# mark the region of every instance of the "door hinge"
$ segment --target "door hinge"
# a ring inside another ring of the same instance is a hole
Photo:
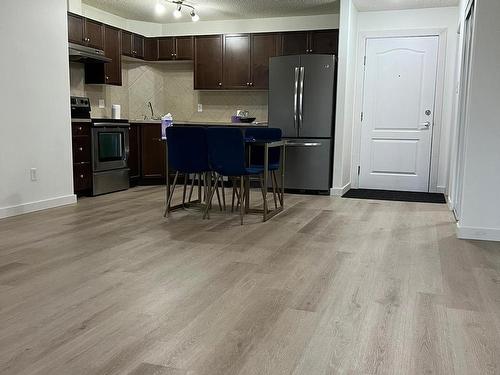
[[[360,116],[361,122],[362,122],[364,118],[364,112],[363,113],[362,111]]]
[[[359,177],[360,173],[360,166],[358,166],[358,171],[357,172]]]
[[[364,59],[363,65],[366,66],[366,56],[365,54]]]

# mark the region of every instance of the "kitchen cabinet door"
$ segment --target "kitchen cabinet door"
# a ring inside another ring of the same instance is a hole
[[[148,61],[158,61],[158,38],[145,38],[144,43],[144,59]]]
[[[140,127],[143,125],[137,124],[131,124],[129,132],[129,153],[128,166],[130,170],[129,174],[131,182],[133,185],[137,184],[141,176],[140,169],[141,162],[140,157],[140,145],[141,147],[140,138]]]
[[[167,37],[163,38],[159,38],[158,45],[158,50],[159,60],[165,61],[174,60],[175,58],[175,39],[172,37]]]
[[[145,183],[157,183],[163,180],[165,176],[165,160],[166,156],[165,143],[161,139],[161,123],[157,124],[141,124],[141,149],[142,153],[141,164],[141,180]]]
[[[75,44],[85,45],[84,34],[84,21],[83,17],[70,13],[68,13],[68,41],[71,43],[77,43]]]
[[[194,38],[190,36],[185,37],[175,37],[175,60],[193,60],[193,56]]]
[[[338,55],[338,42],[339,32],[338,28],[333,30],[325,30],[311,31],[310,44],[310,53],[317,54],[331,54]]]
[[[132,52],[133,48],[132,43],[132,34],[129,32],[122,30],[121,34],[122,36],[122,55],[131,56],[133,56]]]
[[[90,19],[85,19],[85,35],[88,46],[94,48],[102,50],[104,49],[104,25],[100,22],[95,21]]]
[[[291,55],[304,54],[308,53],[309,47],[309,37],[308,32],[291,32],[283,33],[281,37],[281,41],[282,47],[281,55]]]
[[[227,89],[236,89],[249,88],[251,79],[250,56],[250,34],[231,34],[224,36],[223,70],[223,87]]]
[[[215,89],[222,88],[222,35],[213,35],[211,36],[199,36],[195,38],[195,60],[194,64],[195,76],[194,89]]]
[[[134,34],[133,37],[133,50],[132,52],[134,57],[142,59],[144,59],[144,37],[136,34]]]
[[[252,44],[251,71],[252,69],[251,87],[257,89],[269,89],[269,59],[277,55],[277,42],[278,36],[275,34],[252,34]]]
[[[122,84],[122,73],[121,54],[120,43],[121,37],[119,29],[106,25],[105,27],[104,46],[104,50],[106,57],[110,58],[112,61],[108,63],[88,63],[84,65],[85,73],[85,83],[90,84],[105,84],[121,86]]]
[[[113,60],[109,63],[104,64],[105,70],[105,82],[106,84],[122,86],[122,75],[121,52],[120,44],[121,40],[121,34],[119,29],[105,25],[105,41],[104,50],[106,57],[110,58]]]

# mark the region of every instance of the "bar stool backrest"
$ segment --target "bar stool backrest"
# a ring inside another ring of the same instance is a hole
[[[175,170],[181,173],[201,173],[210,171],[208,156],[208,151],[206,131],[204,127],[178,127],[175,126],[166,128],[166,133],[168,148],[168,153],[169,165]]]
[[[246,174],[245,161],[245,146],[243,134],[240,128],[216,127],[206,128],[207,134],[207,138],[210,168],[223,176],[241,176]]]

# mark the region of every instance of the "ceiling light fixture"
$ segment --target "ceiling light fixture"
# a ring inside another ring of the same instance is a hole
[[[180,4],[175,10],[174,9],[173,16],[176,18],[180,18],[182,17],[181,6]]]
[[[155,11],[157,15],[161,15],[165,13],[166,9],[164,5],[162,3],[158,2],[155,6]]]
[[[184,3],[184,0],[167,0],[170,2],[176,5],[176,9],[174,10],[173,15],[176,19],[178,19],[182,17],[182,11],[183,7],[188,8],[190,11],[190,15],[193,22],[197,22],[200,18],[196,11],[194,7],[188,4]]]
[[[194,8],[190,13],[191,17],[193,22],[195,22],[199,21],[200,17],[195,13]]]

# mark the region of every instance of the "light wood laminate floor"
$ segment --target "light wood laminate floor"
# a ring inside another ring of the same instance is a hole
[[[83,199],[76,205],[0,220],[0,375],[49,375],[109,374],[158,375],[289,374],[294,375],[359,374],[500,374],[500,244],[456,240],[452,216],[444,205],[358,200],[316,196],[287,196],[285,212],[264,224],[259,216],[247,216],[241,227],[237,215],[213,213],[209,221],[193,210],[174,213],[170,219],[163,219],[163,188],[145,187],[95,198]]]

